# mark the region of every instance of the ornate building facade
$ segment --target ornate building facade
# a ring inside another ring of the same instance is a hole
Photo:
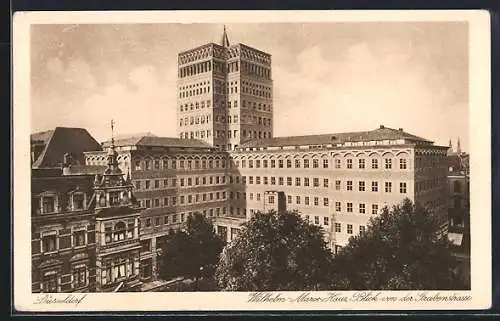
[[[32,292],[71,292],[116,291],[120,290],[133,291],[137,290],[141,284],[139,273],[139,217],[142,209],[135,200],[132,193],[132,185],[128,177],[124,179],[123,174],[117,165],[117,154],[112,146],[107,154],[105,166],[89,166],[74,164],[71,155],[75,154],[82,159],[84,153],[76,151],[69,146],[59,146],[67,148],[72,153],[65,153],[60,166],[40,167],[32,167],[32,221]],[[61,151],[46,143],[44,151],[36,161],[42,164],[46,155],[52,155]],[[61,131],[54,131],[51,140],[63,140],[62,132],[71,134],[83,130],[78,129]]]

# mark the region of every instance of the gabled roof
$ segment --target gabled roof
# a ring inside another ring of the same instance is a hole
[[[126,146],[139,146],[162,147],[176,147],[199,148],[215,148],[207,143],[200,140],[192,139],[183,139],[172,137],[145,136],[135,136],[131,137],[119,139],[115,139],[114,142],[115,146],[119,147]],[[107,141],[102,143],[103,148],[110,147],[112,141]]]
[[[393,140],[401,139],[428,143],[432,143],[432,142],[423,138],[405,132],[401,129],[396,129],[380,126],[380,128],[370,131],[339,133],[301,136],[294,136],[276,137],[268,139],[254,140],[241,144],[240,147],[269,147],[292,146],[315,145],[340,144],[347,142],[361,142],[370,141]]]
[[[60,167],[65,153],[71,154],[74,162],[84,163],[84,157],[83,152],[90,151],[102,150],[102,148],[98,142],[90,135],[86,129],[78,128],[56,127],[55,130],[38,133],[31,135],[31,141],[45,141],[45,148],[36,161],[32,165],[33,168],[43,168]]]

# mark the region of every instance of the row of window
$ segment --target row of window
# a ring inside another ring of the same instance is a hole
[[[197,116],[193,116],[189,117],[181,118],[179,122],[180,127],[185,126],[192,125],[205,124],[206,121],[207,125],[211,120],[211,115],[199,115]]]
[[[161,198],[147,199],[141,199],[140,201],[142,207],[151,208],[163,207],[189,204],[194,204],[208,202],[223,200],[227,200],[227,195],[225,191],[221,192],[217,192],[203,193],[184,195],[176,196],[169,196]]]
[[[206,80],[208,81],[204,81],[196,83],[183,86],[180,86],[179,90],[185,90],[193,88],[201,87],[207,85],[209,85],[211,83],[210,80]]]
[[[181,67],[178,72],[178,78],[182,78],[195,75],[202,73],[208,72],[212,70],[212,66],[216,71],[220,72],[224,69],[224,65],[222,63],[215,61],[212,64],[212,61],[206,61],[204,62],[200,62],[191,64],[187,66]]]
[[[43,214],[54,213],[58,211],[58,195],[46,195],[42,196],[33,198],[33,207],[37,214]],[[75,211],[84,210],[86,206],[86,201],[84,193],[72,193],[67,204],[64,210]]]
[[[320,202],[319,197],[297,196],[287,195],[287,203],[292,204],[301,205],[303,200],[303,205],[310,205],[319,206]],[[356,211],[360,214],[368,214],[377,215],[380,208],[378,204],[371,204],[371,208],[369,210],[366,203],[359,203]],[[354,213],[355,208],[353,202],[345,202],[345,211],[343,208],[342,202],[336,200],[334,204],[335,212],[341,212]],[[324,196],[322,205],[326,207],[329,206],[329,199]]]
[[[191,89],[184,91],[180,91],[179,94],[179,98],[185,98],[197,95],[205,94],[210,93],[210,86],[204,86],[206,87]]]
[[[248,115],[243,115],[241,118],[241,123],[243,124],[258,125],[256,124],[270,127],[272,124],[272,120],[264,117],[260,117]],[[215,116],[215,123],[221,124],[226,123],[238,123],[239,121],[239,116],[237,115],[228,115],[227,117],[225,116]],[[191,125],[200,123],[196,122],[196,118],[190,122]],[[182,118],[180,124],[182,127]]]
[[[133,219],[127,221],[127,223],[120,221],[113,225],[115,226],[109,225],[105,225],[105,244],[109,244],[111,243],[118,242],[126,240],[130,240],[136,238],[134,234],[135,223]]]
[[[248,94],[255,96],[264,98],[271,99],[272,95],[271,92],[266,92],[266,91],[248,87],[244,86],[242,88],[243,93]]]
[[[136,190],[143,190],[156,189],[160,189],[170,187],[184,187],[212,185],[222,185],[226,183],[226,176],[202,176],[200,177],[175,178],[159,180],[136,180],[135,183]],[[229,176],[229,184],[250,184],[276,185],[285,186],[285,177],[249,176],[234,176]],[[330,188],[329,178],[323,178],[321,182],[319,177],[308,177],[286,177],[286,185],[298,187],[302,186],[307,187],[317,187]],[[356,190],[361,192],[368,191],[368,187],[365,181],[356,181]],[[408,193],[408,187],[406,182],[399,182],[399,193],[404,194]],[[389,193],[393,193],[393,182],[384,182],[384,192]],[[354,191],[354,182],[348,179],[345,183],[345,191]],[[371,181],[370,190],[373,192],[379,192],[379,181]],[[342,191],[342,180],[335,180],[335,190]]]
[[[316,158],[310,159],[305,158],[303,159],[286,159],[286,163],[283,159],[274,160],[276,159],[267,160],[267,159],[262,160],[258,159],[254,160],[235,160],[234,167],[239,168],[253,168],[320,168],[329,168],[329,159],[325,158],[321,160]],[[143,161],[135,160],[135,166],[137,170],[144,168],[146,170],[154,169],[171,168],[175,169],[177,166],[177,160],[158,159],[154,160],[147,159]],[[207,168],[207,160],[194,160],[189,160],[179,159],[179,168],[187,167],[188,169],[197,168]],[[384,158],[384,169],[392,169],[393,158]],[[408,167],[406,158],[399,158],[399,169],[407,169]],[[379,169],[379,159],[371,159],[371,169]],[[342,167],[342,159],[334,159],[334,167],[338,169]],[[365,169],[365,159],[358,159],[358,169]],[[353,169],[353,160],[348,158],[345,162],[346,168]],[[216,159],[215,168],[222,166],[221,168],[225,168],[225,163]],[[260,131],[258,136],[255,130],[253,137],[263,137]],[[208,167],[213,169],[213,162],[209,159]],[[252,132],[243,130],[244,136]],[[270,131],[266,136],[264,131],[264,136],[271,137]],[[233,135],[228,134],[229,138]],[[190,133],[194,136],[193,132]]]
[[[83,264],[72,266],[72,270],[69,276],[69,282],[73,290],[79,289],[85,287],[89,284],[88,277],[88,270],[87,266]],[[45,293],[51,293],[60,292],[60,288],[62,284],[61,277],[57,271],[47,271],[42,277],[41,286],[40,290]]]
[[[256,168],[260,168],[262,163],[262,168],[276,168],[276,160],[272,159],[269,161],[256,159],[258,160],[248,160],[248,168]],[[311,164],[309,159],[295,159],[292,163],[292,159],[286,159],[286,168],[310,168]],[[393,169],[393,158],[385,158],[383,169]],[[407,169],[407,158],[399,158],[399,169]],[[366,159],[358,159],[357,169],[366,169]],[[371,169],[379,169],[379,159],[371,159]],[[345,167],[348,169],[353,169],[353,159],[347,158],[345,161]],[[339,170],[342,166],[342,159],[334,159],[334,167]],[[247,167],[247,160],[241,160],[241,164],[238,160],[235,163],[237,167],[245,168]],[[320,159],[312,159],[312,168],[320,168]],[[324,168],[329,168],[329,159],[323,158],[321,166]],[[279,158],[278,163],[278,168],[285,168],[285,160]]]
[[[330,221],[328,216],[324,216],[322,217],[323,219],[321,223],[320,221],[320,216],[314,216],[312,222],[311,221],[311,219],[309,215],[303,215],[303,217],[305,220],[316,225],[320,225],[322,223],[323,226],[328,226],[330,225]]]
[[[188,216],[193,214],[195,212],[189,212],[185,213],[173,213],[160,216],[153,217],[142,219],[141,224],[148,228],[153,227],[158,227],[164,225],[172,224],[181,223],[185,222]],[[200,210],[203,215],[207,217],[217,217],[226,215],[227,211],[227,207],[217,207],[215,208],[211,208]]]
[[[358,181],[356,190],[362,192],[367,191],[367,187],[365,181]],[[407,182],[399,182],[399,193],[403,194],[407,194]],[[379,181],[371,181],[371,192],[379,192]],[[392,193],[392,182],[384,182],[384,192],[388,193]],[[348,191],[353,191],[353,181],[346,181],[345,190]],[[341,181],[336,179],[335,184],[335,190],[341,190]]]
[[[342,225],[341,223],[335,223],[335,232],[338,233],[342,233],[353,234],[353,224],[345,224],[345,232],[343,232]],[[359,233],[361,234],[365,232],[366,230],[366,226],[362,225],[360,225],[359,228]]]
[[[271,112],[272,111],[272,107],[271,104],[259,103],[261,102],[258,103],[254,101],[253,102],[251,101],[242,100],[242,108],[247,108],[259,111]]]
[[[140,190],[159,189],[170,187],[189,187],[194,186],[217,185],[226,184],[226,176],[199,176],[197,177],[193,177],[169,178],[171,179],[166,178],[162,180],[158,179],[154,180],[137,180],[134,182],[136,190]]]
[[[196,169],[209,169],[226,168],[226,161],[223,159],[192,159],[186,159],[182,158],[178,160],[174,159],[156,159],[135,160],[134,165],[135,170],[150,170],[173,169],[189,169],[187,170]]]
[[[267,138],[271,138],[271,132],[253,130],[253,136],[251,130],[243,130],[242,132],[243,136],[241,137],[246,138],[244,137],[257,139]],[[226,131],[222,130],[219,130],[215,131],[215,137],[218,138],[225,138],[227,135],[227,138],[238,138],[238,130],[232,130],[234,131],[228,130]]]
[[[191,111],[194,110],[202,109],[206,107],[209,108],[211,107],[211,100],[206,100],[205,102],[203,99],[203,101],[187,104],[188,103],[180,105],[180,110],[181,112],[191,110]]]
[[[242,176],[241,183],[244,184],[257,185],[261,184],[266,185],[278,185],[285,186],[285,177],[281,177],[253,176]],[[305,177],[301,179],[300,177],[295,177],[295,186],[301,186],[303,181],[303,186],[307,187],[311,186],[316,187],[320,187],[320,178],[315,177],[313,178]],[[293,177],[286,177],[286,186],[293,186]],[[329,179],[325,178],[322,181],[322,187],[327,188],[329,187]],[[234,181],[237,185],[240,181],[238,176],[236,176]],[[231,184],[231,178],[230,181]]]
[[[243,72],[263,78],[270,79],[271,75],[271,71],[270,68],[261,66],[250,62],[242,61],[241,64],[241,68]]]
[[[178,77],[183,78],[200,74],[212,71],[212,66],[215,73],[228,73],[239,72],[241,67],[241,72],[257,76],[263,78],[270,79],[271,75],[271,71],[270,68],[244,61],[241,61],[241,66],[240,65],[240,61],[230,62],[226,64],[221,62],[215,61],[206,61],[202,62],[194,63],[193,64],[186,66],[180,68],[178,72]]]
[[[201,138],[199,139],[207,138],[211,137],[211,130],[198,130],[200,131],[181,132],[178,136],[182,139],[196,139]],[[258,131],[254,130],[252,135],[252,130],[242,130],[243,138],[247,137],[248,138],[260,139],[264,138],[264,139],[272,137],[271,132],[262,131]],[[223,139],[228,138],[238,138],[238,130],[232,130],[234,131],[229,130],[225,131],[223,130],[214,130],[215,138],[219,138]]]
[[[180,112],[186,112],[200,109],[209,108],[211,107],[211,100],[204,100],[197,102],[185,103],[180,105]],[[272,106],[269,104],[258,102],[252,101],[242,100],[241,105],[242,109],[247,108],[252,109],[258,111],[271,112]],[[226,101],[223,100],[219,101],[215,101],[213,108],[238,108],[238,100],[230,101]],[[200,88],[195,90],[203,93],[207,90]]]
[[[182,139],[196,139],[200,138],[202,139],[206,137],[207,138],[211,137],[211,130],[199,130],[201,131],[181,132],[179,136],[181,140]]]
[[[295,177],[294,181],[292,177],[286,177],[286,185],[289,186],[320,187],[320,178],[314,177],[315,178],[303,177]],[[248,184],[254,184],[258,185],[261,184],[267,185],[267,184],[285,186],[285,177],[278,177],[278,181],[275,176],[271,177],[263,176],[261,181],[261,176],[255,176],[255,181],[253,176],[248,176]],[[357,181],[357,191],[363,192],[367,190],[366,181]],[[407,193],[407,182],[399,182],[399,192],[403,194]],[[371,192],[379,192],[379,181],[371,181]],[[345,182],[345,191],[354,191],[353,181],[349,180]],[[387,193],[392,193],[392,182],[384,182],[384,191]],[[321,187],[329,188],[329,178],[323,178]],[[335,190],[340,191],[341,189],[341,180],[335,180]],[[247,176],[242,176],[241,184],[247,184]],[[236,184],[240,181],[236,176],[235,182]],[[232,181],[230,178],[230,184]]]
[[[128,258],[122,258],[116,259],[112,261],[105,261],[101,273],[101,283],[104,285],[119,282],[138,274],[138,270],[134,263],[134,258],[130,257]]]
[[[49,253],[58,251],[60,249],[59,236],[55,233],[51,233],[53,234],[43,235],[41,239],[41,253]],[[79,230],[72,232],[71,237],[70,244],[67,244],[69,247],[64,246],[61,248],[70,248],[68,247],[74,248],[82,247],[86,246],[88,241],[87,236],[87,230]]]

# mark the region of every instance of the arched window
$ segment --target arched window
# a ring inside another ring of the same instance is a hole
[[[455,181],[453,185],[453,189],[455,193],[460,193],[461,191],[461,186],[459,181]]]
[[[142,168],[141,159],[135,159],[134,164],[134,169],[137,170],[141,170]]]
[[[144,169],[146,170],[150,170],[151,168],[151,160],[148,158],[146,158],[144,162]]]

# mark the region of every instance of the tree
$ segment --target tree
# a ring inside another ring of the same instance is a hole
[[[213,226],[210,220],[200,213],[196,213],[187,217],[185,229],[170,232],[164,245],[162,253],[163,263],[160,273],[161,277],[165,279],[170,279],[174,277],[184,277],[197,279],[201,277],[208,278],[212,278],[223,247],[223,241],[215,234]]]
[[[258,213],[242,226],[237,238],[224,251],[216,271],[216,278],[221,289],[231,291],[253,291],[320,290],[328,283],[331,258],[331,252],[326,246],[321,228],[305,221],[295,212],[287,212],[279,213],[272,211],[268,213]]]
[[[332,289],[361,290],[367,289],[376,290],[401,290],[408,289],[443,290],[464,288],[463,284],[453,273],[457,263],[452,254],[450,242],[440,234],[440,221],[437,216],[418,205],[414,205],[408,198],[391,209],[384,208],[379,216],[371,219],[366,232],[357,236],[350,238],[349,242],[333,260],[333,280]]]

